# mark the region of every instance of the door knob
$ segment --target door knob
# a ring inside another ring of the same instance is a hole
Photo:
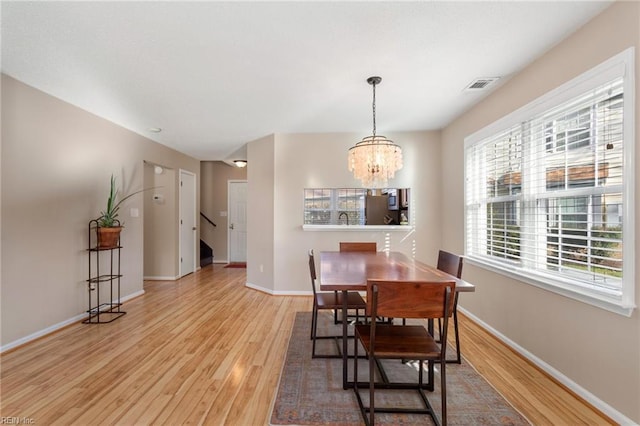
[[[232,224],[234,223],[230,224],[229,228],[233,230],[234,228],[234,224]]]

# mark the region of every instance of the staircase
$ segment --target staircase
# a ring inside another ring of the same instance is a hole
[[[202,240],[200,240],[200,267],[204,267],[205,266],[213,263],[213,251],[211,247],[206,243]]]
[[[200,268],[213,263],[213,251],[211,247],[205,242],[201,238],[200,243]],[[217,225],[214,222],[201,212],[200,213],[201,217],[212,226],[216,229]]]

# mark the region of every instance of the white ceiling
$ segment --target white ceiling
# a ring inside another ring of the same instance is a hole
[[[608,6],[609,1],[501,2],[111,2],[2,2],[2,71],[19,80],[166,145],[202,160],[228,160],[240,154],[245,143],[272,133],[313,132],[356,132],[366,136],[372,131],[371,88],[365,81],[368,76],[381,75],[384,81],[377,89],[377,133],[441,128],[491,91],[469,93],[463,90],[474,78],[503,76],[496,87]],[[161,134],[147,131],[151,127],[163,128]]]

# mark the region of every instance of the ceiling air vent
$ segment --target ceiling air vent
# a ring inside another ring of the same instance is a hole
[[[489,77],[487,78],[478,78],[471,82],[465,89],[465,91],[473,91],[482,90],[486,88],[493,83],[499,79],[501,77]]]

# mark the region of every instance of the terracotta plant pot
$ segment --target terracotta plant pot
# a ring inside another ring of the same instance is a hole
[[[98,227],[98,248],[105,249],[118,247],[120,233],[123,227],[119,226],[120,227]]]

